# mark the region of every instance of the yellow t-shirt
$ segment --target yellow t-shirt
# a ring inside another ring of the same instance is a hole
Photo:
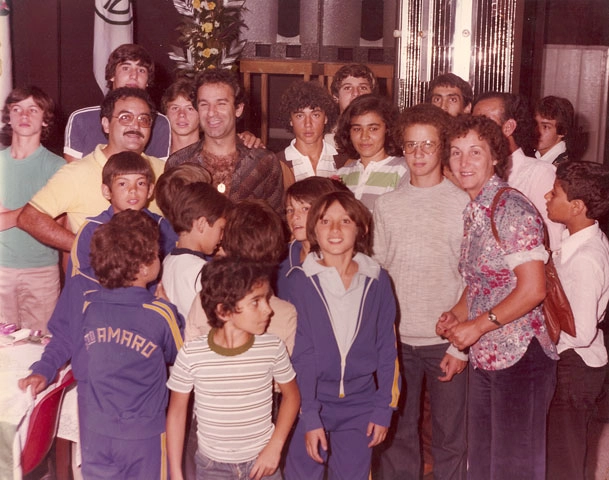
[[[65,165],[52,176],[43,188],[39,190],[29,202],[34,208],[54,218],[64,213],[67,214],[70,230],[76,234],[88,216],[96,216],[109,207],[109,202],[103,197],[101,188],[102,182],[102,170],[107,160],[102,150],[106,145],[98,145],[95,151],[81,159]],[[157,179],[164,171],[164,160],[142,154],[150,163]],[[160,210],[153,200],[148,208],[153,212],[161,214]]]

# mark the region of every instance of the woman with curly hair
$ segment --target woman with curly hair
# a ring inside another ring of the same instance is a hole
[[[409,176],[406,162],[402,155],[402,150],[393,137],[392,133],[399,116],[398,110],[387,99],[371,94],[356,97],[340,116],[335,138],[338,151],[346,155],[351,159],[337,172],[341,179],[354,194],[360,200],[372,211],[377,196],[395,189],[405,175]]]
[[[329,177],[336,174],[337,170],[344,164],[346,158],[340,158],[335,148],[331,145],[324,141],[324,134],[330,131],[334,125],[338,114],[337,106],[326,89],[316,82],[295,81],[283,94],[280,106],[280,118],[287,131],[293,133],[295,137],[285,150],[277,154],[282,166],[285,189],[297,181],[313,176]]]
[[[546,293],[544,267],[547,255],[544,245],[543,219],[530,201],[520,192],[510,188],[503,178],[508,164],[508,143],[499,126],[491,119],[479,116],[463,116],[455,119],[448,133],[450,168],[471,200],[464,210],[464,230],[459,266],[466,288],[457,304],[441,315],[435,330],[461,351],[469,350],[467,435],[468,439],[468,480],[546,480],[546,416],[555,386],[557,353],[546,329],[542,306]]]

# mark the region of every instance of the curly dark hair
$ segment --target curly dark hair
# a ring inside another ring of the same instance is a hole
[[[510,93],[496,92],[485,92],[474,100],[473,108],[483,100],[496,99],[502,102],[503,109],[501,121],[501,126],[507,121],[511,119],[515,120],[517,126],[512,135],[517,146],[521,148],[527,156],[534,156],[534,151],[538,144],[539,134],[533,115],[528,102],[522,97]]]
[[[414,125],[429,125],[435,128],[438,134],[440,141],[439,147],[443,164],[445,164],[449,153],[449,149],[446,139],[446,133],[450,127],[451,117],[447,112],[438,107],[427,103],[423,103],[404,109],[401,114],[394,128],[393,136],[398,143],[403,144],[404,140],[404,133],[407,128]]]
[[[363,64],[347,64],[340,68],[336,73],[333,78],[330,88],[331,93],[334,97],[338,97],[340,87],[343,80],[350,76],[357,78],[365,78],[370,85],[371,93],[378,94],[378,82],[376,76],[369,67]]]
[[[237,76],[231,71],[224,69],[208,69],[201,72],[195,77],[194,88],[195,104],[196,102],[197,92],[201,86],[211,84],[226,84],[233,90],[234,98],[235,98],[234,103],[235,106],[245,103],[245,95]]]
[[[359,158],[359,154],[355,149],[351,141],[350,133],[352,121],[355,117],[370,113],[377,113],[382,119],[385,124],[387,129],[384,146],[385,151],[388,156],[402,156],[402,150],[394,138],[393,133],[394,126],[398,120],[399,114],[398,110],[388,99],[372,94],[366,94],[355,98],[340,116],[339,119],[335,139],[338,151],[347,155],[351,158]]]
[[[112,289],[130,286],[136,281],[141,266],[150,265],[159,257],[159,229],[155,221],[144,211],[126,210],[114,215],[109,222],[98,227],[92,237],[90,255],[91,265],[101,285],[106,288]]]
[[[433,91],[436,87],[451,87],[459,89],[463,98],[463,106],[466,107],[472,103],[473,97],[473,91],[471,85],[460,77],[452,73],[445,73],[435,77],[430,81],[426,95],[425,102],[430,104]]]
[[[556,130],[558,135],[568,136],[573,127],[575,114],[573,105],[568,99],[555,96],[546,96],[538,101],[535,106],[535,113],[546,119],[552,120],[556,120]]]
[[[311,109],[320,108],[326,116],[327,122],[324,129],[324,133],[331,131],[335,124],[338,116],[338,107],[327,90],[316,81],[311,81],[307,82],[299,80],[292,83],[282,95],[279,112],[280,122],[288,132],[294,132],[291,123],[291,114],[308,107]]]
[[[284,252],[286,248],[286,242],[283,223],[281,217],[263,200],[248,199],[237,202],[227,214],[222,246],[227,256],[236,257],[252,261],[273,265],[277,265],[284,256]]]
[[[199,296],[203,309],[207,316],[209,325],[214,328],[220,328],[224,327],[224,322],[218,315],[218,309],[222,313],[232,313],[237,312],[237,303],[255,288],[266,283],[270,283],[271,269],[266,264],[254,262],[235,257],[224,257],[214,259],[204,265],[201,275],[201,290]]]
[[[167,112],[167,104],[175,100],[179,95],[190,101],[196,109],[195,90],[193,81],[189,78],[184,77],[177,80],[166,89],[161,100],[161,110],[165,115]]]
[[[451,119],[449,131],[447,133],[446,140],[449,145],[451,141],[457,138],[464,137],[471,131],[477,132],[480,140],[485,141],[490,147],[492,158],[497,162],[494,168],[496,173],[500,178],[505,179],[509,162],[509,144],[500,127],[492,120],[484,116],[461,115]],[[450,166],[448,162],[448,155],[444,159],[444,165]]]
[[[105,68],[105,75],[106,85],[109,90],[112,90],[113,86],[113,82],[111,79],[115,77],[116,69],[118,65],[127,61],[133,61],[137,62],[148,70],[148,86],[153,85],[155,71],[154,62],[151,55],[142,46],[135,44],[123,44],[116,48],[109,56]]]
[[[145,90],[132,87],[122,87],[109,91],[102,102],[100,112],[100,118],[107,118],[110,122],[114,113],[114,108],[117,101],[133,97],[143,100],[150,107],[150,114],[154,122],[157,115],[157,110],[149,94]]]
[[[356,224],[358,231],[354,248],[354,253],[363,253],[370,256],[373,254],[372,245],[373,232],[372,231],[372,215],[367,207],[350,193],[343,191],[335,191],[324,195],[314,202],[309,211],[307,218],[306,230],[311,252],[320,252],[320,248],[315,231],[317,224],[322,218],[333,203],[338,202],[344,209],[351,220]]]
[[[0,133],[0,141],[5,145],[11,145],[13,131],[10,122],[10,109],[13,104],[23,101],[31,96],[34,101],[43,111],[43,124],[41,134],[41,140],[45,140],[49,137],[54,121],[54,115],[55,105],[52,99],[43,90],[38,87],[29,85],[31,86],[18,87],[12,90],[7,97],[2,112],[2,122],[4,125]]]
[[[569,201],[579,199],[584,203],[587,209],[586,218],[597,220],[604,217],[609,214],[609,167],[595,162],[581,161],[569,161],[558,165],[556,173],[556,178],[565,192]]]

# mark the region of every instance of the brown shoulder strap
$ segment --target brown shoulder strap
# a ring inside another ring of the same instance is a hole
[[[510,187],[503,187],[498,191],[493,200],[491,206],[490,219],[492,232],[498,244],[501,245],[501,241],[499,237],[498,233],[494,219],[494,214],[498,203],[503,193],[510,190],[516,190]]]
[[[524,195],[518,190],[511,187],[504,187],[499,190],[495,196],[491,205],[491,211],[490,215],[491,227],[493,234],[497,242],[501,245],[501,243],[496,226],[494,219],[494,215],[496,208],[501,196],[505,191],[512,190],[516,191]],[[536,210],[541,218],[544,230],[544,246],[545,248],[551,256],[551,251],[549,243],[549,237],[547,227],[541,215],[535,206],[529,201],[533,206]]]

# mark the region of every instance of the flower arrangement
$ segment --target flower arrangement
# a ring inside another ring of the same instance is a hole
[[[244,7],[245,0],[220,0],[216,2],[203,0],[174,0],[174,5],[178,12],[186,18],[178,28],[180,35],[178,41],[182,47],[173,47],[173,52],[169,52],[169,57],[177,63],[177,69],[182,70],[185,75],[190,76],[209,68],[224,68],[237,70],[236,62],[244,48],[245,42],[238,39],[242,28],[247,28],[241,17]]]

